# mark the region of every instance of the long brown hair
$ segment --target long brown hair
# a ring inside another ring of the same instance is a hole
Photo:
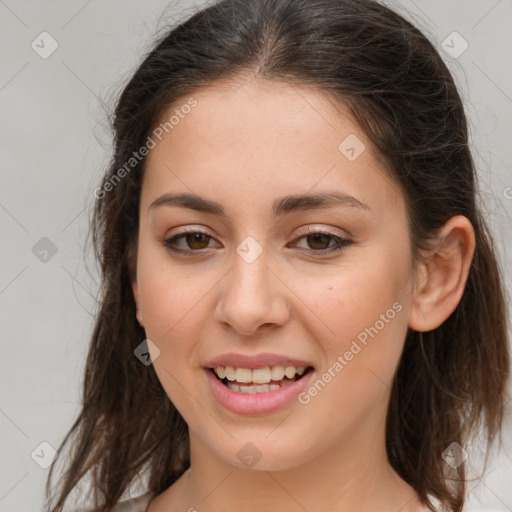
[[[314,88],[350,110],[371,141],[391,179],[400,186],[407,203],[411,240],[415,257],[451,216],[465,215],[475,228],[476,248],[463,296],[455,311],[441,326],[424,334],[409,330],[393,384],[386,425],[386,444],[389,461],[398,474],[414,488],[422,502],[434,511],[433,497],[449,512],[460,512],[465,500],[467,463],[452,468],[441,455],[454,441],[464,448],[475,433],[482,429],[488,448],[501,432],[510,362],[507,334],[506,299],[496,249],[479,202],[475,170],[469,146],[466,116],[452,76],[436,49],[417,28],[393,11],[372,0],[226,0],[212,4],[170,30],[153,47],[120,94],[112,120],[115,145],[112,161],[97,190],[91,221],[92,244],[101,269],[101,297],[85,368],[81,411],[59,448],[72,444],[58,492],[52,498],[50,485],[55,463],[48,474],[46,493],[48,511],[59,512],[81,479],[90,476],[93,504],[100,511],[108,511],[141,475],[147,476],[147,490],[159,495],[189,468],[188,427],[160,384],[152,365],[144,366],[133,354],[146,335],[137,321],[131,285],[135,270],[140,192],[145,159],[125,165],[147,143],[148,137],[168,108],[219,79],[230,79],[246,73],[260,79]]]

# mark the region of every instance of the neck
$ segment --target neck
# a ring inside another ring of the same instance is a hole
[[[242,509],[246,512],[254,512],[268,509],[283,512],[295,512],[302,510],[317,512],[328,510],[359,512],[371,510],[382,512],[418,512],[424,510],[414,490],[402,480],[389,464],[385,450],[385,440],[383,428],[378,428],[383,422],[370,422],[364,427],[358,425],[357,431],[349,433],[337,443],[337,449],[333,450],[331,445],[322,450],[314,447],[318,457],[310,459],[307,453],[307,434],[304,443],[304,462],[288,469],[278,471],[257,469],[258,464],[250,469],[230,464],[210,451],[194,433],[190,432],[191,467],[170,490],[173,495],[165,502],[179,504],[177,509],[206,512],[218,511],[233,512]]]

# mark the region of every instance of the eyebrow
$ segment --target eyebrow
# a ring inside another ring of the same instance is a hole
[[[352,207],[364,210],[371,211],[370,207],[367,204],[356,198],[347,194],[339,192],[324,192],[324,193],[289,195],[276,199],[273,203],[272,211],[275,216],[281,216],[294,211],[298,211],[333,207],[337,206]],[[227,216],[225,209],[221,204],[190,193],[182,193],[178,194],[166,193],[159,197],[149,206],[149,210],[165,205],[170,206],[179,206],[193,210],[225,217]]]

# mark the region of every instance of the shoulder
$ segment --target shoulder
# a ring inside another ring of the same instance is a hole
[[[145,512],[153,495],[152,493],[148,492],[135,498],[128,499],[120,502],[112,508],[111,512]]]

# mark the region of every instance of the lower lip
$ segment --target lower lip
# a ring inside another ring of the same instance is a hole
[[[277,390],[253,394],[232,391],[218,379],[210,369],[205,369],[206,374],[213,394],[221,405],[233,412],[238,414],[253,415],[270,413],[278,410],[292,402],[303,390],[311,377],[313,371],[309,371],[300,379]]]

